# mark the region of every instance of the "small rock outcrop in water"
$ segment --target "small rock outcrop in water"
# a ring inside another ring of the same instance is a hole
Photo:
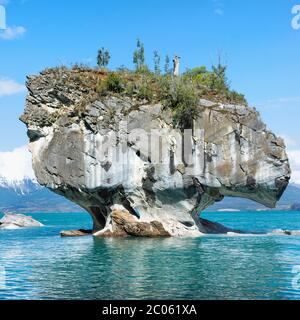
[[[198,98],[197,109],[197,117],[192,123],[190,133],[184,133],[180,144],[173,126],[172,113],[161,103],[149,103],[121,94],[100,95],[91,101],[85,98],[90,89],[78,78],[84,77],[88,79],[98,76],[95,71],[86,71],[82,76],[79,71],[61,69],[45,71],[38,76],[28,77],[27,87],[29,91],[25,111],[21,119],[27,126],[33,160],[33,167],[39,183],[75,202],[90,213],[94,223],[93,232],[100,236],[121,236],[125,235],[144,236],[170,235],[174,236],[197,235],[204,233],[227,233],[229,229],[200,218],[200,213],[215,202],[220,201],[226,196],[247,198],[273,208],[287,186],[290,178],[290,169],[283,140],[267,130],[257,111],[247,106],[209,101]],[[160,138],[152,143],[152,151],[150,156],[146,149],[151,134]],[[188,160],[182,158],[183,151],[187,148],[192,149]],[[157,151],[161,151],[159,161],[154,161]],[[116,204],[121,211],[116,213]]]
[[[60,235],[63,237],[78,237],[87,236],[92,234],[92,230],[87,230],[81,229],[79,230],[73,230],[65,231],[61,231]]]
[[[44,225],[28,216],[20,214],[15,214],[11,213],[9,214],[5,214],[5,215],[0,221],[0,229],[14,229],[30,227],[40,227]]]
[[[270,235],[285,236],[300,236],[300,230],[286,230],[278,229],[273,231],[266,234]]]

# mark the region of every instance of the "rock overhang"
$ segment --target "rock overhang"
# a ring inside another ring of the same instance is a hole
[[[257,111],[247,106],[219,103],[199,99],[198,116],[187,133],[174,131],[170,111],[165,109],[162,104],[137,103],[126,97],[109,96],[86,105],[83,113],[74,113],[74,106],[84,94],[75,84],[57,84],[49,74],[42,74],[37,77],[29,77],[27,84],[29,91],[25,111],[20,119],[27,125],[31,151],[33,156],[33,167],[39,183],[77,203],[90,212],[94,220],[94,230],[98,231],[105,228],[114,205],[120,205],[144,221],[161,220],[171,234],[180,234],[202,228],[199,213],[210,205],[226,196],[236,196],[251,199],[273,208],[287,186],[290,176],[290,169],[283,140],[267,130]],[[188,165],[186,159],[182,159],[182,152],[187,148],[193,163]],[[181,223],[183,221],[195,224],[190,228]],[[148,143],[153,131],[154,142]],[[153,160],[157,155],[158,161]]]

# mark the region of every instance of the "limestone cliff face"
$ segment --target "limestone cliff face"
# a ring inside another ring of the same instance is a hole
[[[113,220],[110,213],[117,208],[129,211],[136,220],[142,222],[159,221],[170,235],[182,235],[212,232],[226,232],[226,228],[214,225],[200,218],[200,212],[215,202],[222,200],[224,196],[231,196],[248,198],[273,208],[288,184],[290,176],[290,170],[283,140],[267,130],[256,111],[246,106],[222,104],[199,99],[197,119],[190,130],[185,132],[174,131],[170,110],[165,109],[162,104],[151,105],[126,97],[109,95],[86,104],[80,109],[73,107],[83,102],[86,93],[84,89],[72,82],[68,82],[68,74],[64,71],[57,75],[50,71],[28,78],[27,86],[29,91],[25,112],[20,119],[27,125],[34,170],[40,184],[73,201],[88,211],[94,219],[94,231],[100,234],[109,230],[113,233]]]

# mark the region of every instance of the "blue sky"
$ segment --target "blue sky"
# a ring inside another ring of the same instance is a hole
[[[110,67],[115,68],[121,65],[132,66],[132,53],[135,48],[136,38],[141,38],[145,45],[148,63],[152,65],[152,52],[157,49],[162,56],[178,54],[182,57],[182,69],[203,65],[209,67],[216,61],[217,53],[221,51],[228,65],[228,76],[234,89],[244,93],[251,105],[256,106],[270,129],[276,133],[285,137],[296,167],[300,169],[300,132],[299,128],[300,110],[300,30],[294,30],[291,25],[293,5],[300,4],[300,0],[164,0],[141,1],[135,0],[114,0],[106,1],[87,0],[83,2],[67,0],[0,0],[0,4],[5,6],[9,31],[0,31],[0,152],[9,151],[27,144],[26,128],[17,120],[24,107],[25,93],[23,86],[27,74],[36,74],[45,67],[78,62],[94,64],[98,48],[105,45],[110,51],[112,57]]]

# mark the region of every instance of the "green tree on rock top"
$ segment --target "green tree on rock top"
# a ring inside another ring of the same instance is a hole
[[[109,63],[111,57],[109,51],[102,47],[98,52],[97,60],[97,64],[100,69],[105,68],[106,68]]]

